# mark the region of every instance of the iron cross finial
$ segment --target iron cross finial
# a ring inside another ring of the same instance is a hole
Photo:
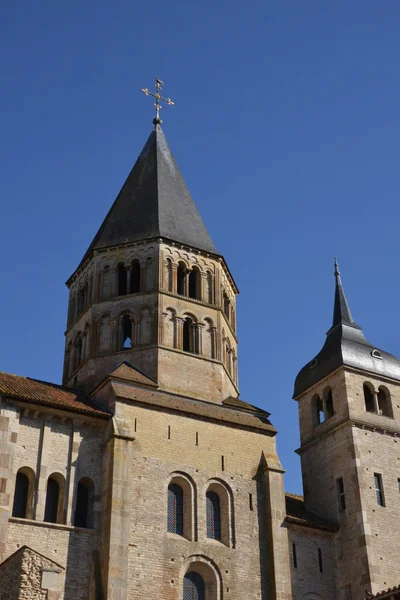
[[[146,94],[146,96],[151,96],[156,99],[154,105],[156,109],[156,115],[153,121],[154,125],[160,125],[162,122],[159,112],[162,107],[160,101],[166,102],[169,105],[174,105],[174,102],[169,98],[165,98],[161,96],[162,86],[165,84],[160,79],[156,78],[156,83],[154,86],[156,89],[156,93],[150,92],[148,88],[142,89],[142,92]]]

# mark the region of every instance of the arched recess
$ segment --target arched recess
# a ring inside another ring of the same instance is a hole
[[[125,265],[123,262],[119,262],[117,266],[117,291],[118,289],[117,295],[119,296],[128,294],[127,293],[127,270]]]
[[[94,485],[92,480],[87,477],[83,477],[79,481],[77,486],[74,519],[74,526],[86,528],[93,528],[94,514],[93,508],[94,490]]]
[[[167,346],[172,347],[176,347],[176,311],[172,308],[167,308],[164,314],[164,320],[163,343]]]
[[[64,503],[65,483],[65,479],[63,475],[59,473],[52,473],[47,480],[46,497],[45,508],[44,521],[55,523],[63,523],[64,519]]]
[[[197,266],[193,266],[193,267],[189,274],[188,281],[188,296],[193,299],[201,300],[201,274],[199,269]]]
[[[12,513],[12,516],[20,518],[31,519],[32,517],[33,502],[35,482],[35,472],[29,467],[21,467],[18,471],[16,475],[14,494]]]
[[[145,291],[148,292],[152,291],[153,287],[154,275],[154,271],[153,260],[150,256],[146,259],[145,266]]]
[[[393,418],[393,412],[390,393],[388,389],[384,386],[379,386],[377,397],[379,414],[385,416]]]
[[[204,330],[203,349],[203,355],[212,358],[216,358],[215,341],[215,330],[213,322],[209,317],[204,319],[206,326]]]
[[[206,277],[206,293],[205,297],[206,301],[210,304],[214,304],[214,290],[213,277],[211,272],[207,270]]]
[[[229,547],[235,547],[234,516],[233,495],[231,490],[227,484],[221,480],[214,479],[208,481],[205,495],[206,505],[205,516],[206,514],[206,538],[215,539],[220,542]],[[212,506],[214,510],[219,509],[219,518],[211,511]],[[219,520],[219,532],[215,531],[217,524]],[[215,496],[218,496],[218,502],[215,502]]]
[[[168,483],[167,498],[167,531],[181,535],[187,539],[195,541],[197,538],[197,526],[196,487],[194,482],[191,477],[181,472],[171,473]],[[181,503],[180,514],[172,514],[172,511],[176,511],[178,507],[178,503]],[[179,520],[179,526],[176,525]],[[180,488],[181,492],[177,489]]]
[[[121,333],[120,346],[119,350],[130,349],[133,345],[133,324],[130,315],[124,314],[121,319],[120,329]]]
[[[324,421],[323,402],[319,395],[320,394],[316,394],[311,398],[312,421],[314,427],[318,425]]]
[[[100,353],[107,352],[110,348],[110,316],[107,312],[107,314],[103,314],[99,322],[98,339],[98,348]]]
[[[323,394],[324,403],[325,407],[325,411],[324,416],[325,420],[332,417],[334,414],[334,410],[333,395],[332,390],[329,386],[324,389]]]
[[[374,399],[375,393],[375,392],[374,388],[372,384],[366,381],[363,385],[364,400],[365,406],[365,410],[368,412],[376,413],[375,398]]]
[[[177,275],[177,293],[180,295],[186,296],[187,294],[187,270],[186,266],[183,262],[179,262],[178,264]]]
[[[190,315],[185,315],[183,323],[183,345],[182,347],[183,351],[188,352],[195,354],[199,354],[199,348],[198,331],[197,322],[194,316]]]
[[[182,567],[180,581],[180,593],[179,598],[185,600],[222,600],[222,579],[220,571],[216,564],[210,559],[203,555],[191,555],[187,560]],[[198,593],[203,593],[203,595],[193,596],[193,590],[196,590],[190,583],[196,580],[198,584],[197,589]],[[191,591],[192,596],[188,595]]]
[[[108,299],[111,295],[111,271],[109,265],[105,265],[100,275],[100,283],[99,287],[100,291],[100,297],[103,299]]]
[[[152,339],[152,322],[150,308],[146,307],[141,310],[140,331],[140,344],[145,345],[150,344]]]
[[[164,286],[169,292],[173,292],[173,273],[172,262],[170,258],[167,258],[165,263],[166,267],[165,273]]]
[[[141,267],[138,259],[134,259],[131,264],[130,275],[130,287],[129,294],[139,293],[141,290]]]

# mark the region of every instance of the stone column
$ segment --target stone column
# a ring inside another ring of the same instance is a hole
[[[292,596],[291,589],[291,579],[288,534],[284,524],[286,513],[285,498],[283,476],[284,472],[276,455],[266,457],[263,453],[258,475],[259,492],[258,497],[258,504],[260,508],[261,517],[260,521],[261,533],[265,535],[266,545],[260,551],[265,555],[260,557],[266,564],[266,578],[262,584],[266,587],[268,600],[291,600]]]
[[[45,506],[46,501],[47,479],[50,474],[48,471],[48,453],[50,441],[50,437],[51,421],[47,419],[42,424],[42,429],[39,447],[39,459],[38,461],[39,465],[37,481],[37,488],[35,514],[35,520],[42,521],[44,520]]]
[[[140,264],[140,292],[143,292],[145,289],[146,268],[146,263],[145,261],[141,261]]]
[[[14,406],[6,404],[0,397],[0,441],[2,446],[0,468],[0,563],[2,562],[5,552],[5,541],[7,537],[8,525],[8,521],[12,511],[12,493],[15,484],[14,461],[17,438],[19,430],[19,414],[18,409]]]
[[[72,525],[75,508],[73,505],[74,495],[74,491],[76,487],[76,468],[80,445],[81,439],[79,428],[82,424],[82,421],[74,420],[71,433],[67,476],[65,498],[66,496],[66,525]]]
[[[132,474],[132,447],[134,439],[130,434],[129,425],[121,418],[114,416],[103,451],[103,461],[102,502],[100,548],[100,570],[103,581],[104,597],[108,600],[127,600],[128,560],[130,525],[129,509],[130,493],[130,481]]]
[[[205,303],[208,303],[208,298],[206,297],[207,287],[207,273],[201,273],[200,276],[200,300]]]
[[[175,347],[179,349],[183,349],[183,318],[179,317],[175,317],[176,328],[175,331]]]
[[[379,415],[379,409],[378,394],[374,388],[373,394],[374,402],[375,413],[378,415]]]
[[[128,296],[130,294],[131,286],[131,267],[130,265],[126,265],[125,268],[127,272],[127,287],[126,292]]]
[[[192,325],[195,329],[197,324],[197,336],[198,354],[203,355],[203,332],[205,325],[204,323],[199,323]],[[193,350],[196,351],[196,348]]]
[[[177,294],[177,277],[178,265],[174,263],[172,265],[172,293]]]

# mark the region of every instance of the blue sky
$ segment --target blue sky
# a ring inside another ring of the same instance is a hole
[[[333,256],[338,256],[346,292],[355,318],[373,344],[400,356],[398,295],[399,215],[399,119],[400,5],[398,1],[340,0],[333,2],[318,0],[226,1],[136,3],[126,1],[42,2],[3,2],[0,11],[0,63],[2,87],[0,98],[0,174],[2,275],[0,370],[60,382],[68,292],[63,284],[76,267],[151,131],[152,105],[139,89],[152,86],[155,75],[166,81],[164,92],[175,100],[175,106],[163,108],[164,131],[216,245],[225,257],[241,291],[238,303],[239,359],[241,398],[266,408],[279,431],[278,448],[285,469],[287,490],[301,491],[298,457],[292,452],[299,444],[296,403],[291,399],[295,373],[319,351],[331,322],[333,298]]]

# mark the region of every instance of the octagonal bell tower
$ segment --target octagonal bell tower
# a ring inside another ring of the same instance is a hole
[[[77,269],[66,283],[70,291],[63,382],[70,386],[82,386],[89,392],[122,362],[127,362],[166,391],[218,403],[229,397],[238,395],[236,319],[236,297],[238,290],[223,258],[215,248],[163,134],[158,121],[120,192]]]

